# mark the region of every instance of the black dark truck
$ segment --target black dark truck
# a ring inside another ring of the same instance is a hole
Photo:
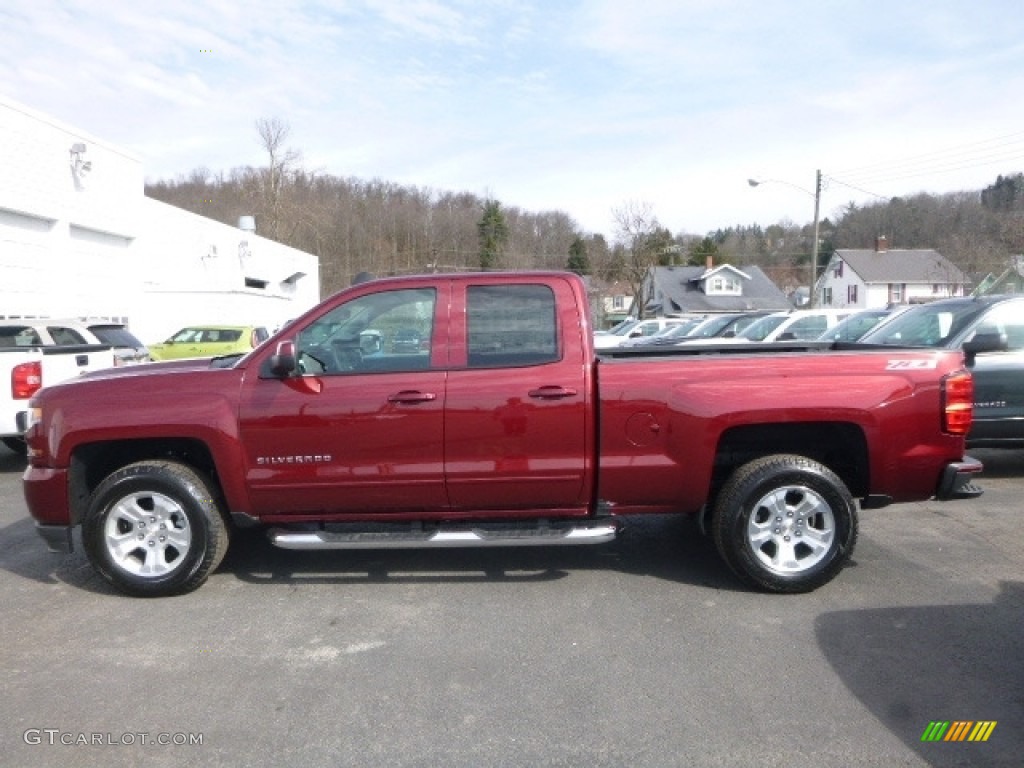
[[[851,346],[884,345],[913,346],[965,350],[967,363],[974,377],[974,421],[967,440],[968,447],[1024,448],[1024,296],[1016,295],[989,296],[943,299],[915,307],[879,325]]]

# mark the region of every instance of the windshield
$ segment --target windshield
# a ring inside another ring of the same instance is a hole
[[[722,330],[729,326],[737,320],[737,315],[722,315],[711,317],[704,320],[691,331],[688,335],[695,338],[709,338],[717,336]]]
[[[973,302],[923,305],[909,310],[897,317],[883,323],[860,339],[864,343],[909,346],[942,347],[946,345],[957,336],[983,311],[984,307]]]
[[[778,315],[768,315],[753,323],[741,332],[735,337],[755,341],[762,341],[774,330],[785,321],[788,315],[784,314]]]
[[[675,338],[687,336],[692,329],[702,321],[698,318],[693,318],[671,326],[662,332],[656,335],[655,338]]]
[[[627,318],[627,319],[622,320],[610,328],[603,330],[598,330],[597,333],[615,335],[625,326],[632,326],[637,322],[636,320]]]
[[[90,329],[100,342],[106,344],[111,344],[115,346],[138,348],[144,345],[126,329],[120,326],[90,326]]]
[[[631,331],[639,324],[640,320],[633,320],[621,324],[612,329],[608,334],[619,336],[628,336]]]
[[[889,310],[879,310],[877,311],[866,311],[857,313],[842,320],[820,336],[820,340],[829,340],[856,341],[873,328],[882,320],[889,315]]]

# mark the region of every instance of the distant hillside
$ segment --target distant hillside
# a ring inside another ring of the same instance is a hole
[[[314,174],[295,167],[246,168],[215,174],[202,168],[173,180],[161,180],[145,185],[148,196],[231,225],[242,215],[255,215],[259,234],[320,256],[324,296],[346,286],[361,271],[383,274],[480,268],[480,223],[487,200],[466,192],[450,192],[403,186],[394,183]],[[986,189],[939,195],[921,193],[864,206],[848,205],[834,222],[826,218],[820,225],[820,263],[824,263],[834,248],[872,248],[877,236],[886,235],[890,248],[934,247],[977,281],[990,272],[1002,272],[1011,255],[1024,253],[1024,177],[1019,173],[1000,177]],[[729,226],[701,235],[665,232],[658,254],[680,254],[678,263],[710,257],[717,263],[758,264],[783,289],[800,280],[811,255],[812,224],[786,221],[764,226],[757,224]],[[566,269],[572,247],[585,249],[584,261],[603,277],[615,279],[623,261],[623,244],[608,245],[602,236],[582,232],[570,216],[557,210],[537,213],[501,207],[508,237],[497,267]]]

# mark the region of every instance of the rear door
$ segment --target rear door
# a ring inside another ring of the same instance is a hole
[[[585,359],[581,308],[568,281],[523,277],[521,282],[498,281],[480,277],[454,283],[449,375],[444,420],[445,467],[449,498],[454,510],[490,511],[496,514],[517,510],[558,510],[559,514],[586,514],[594,436],[590,433],[591,361]]]

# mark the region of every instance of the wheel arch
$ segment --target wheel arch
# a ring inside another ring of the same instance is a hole
[[[867,496],[870,486],[870,467],[866,436],[859,425],[847,422],[796,422],[736,426],[725,430],[721,435],[716,449],[709,498],[706,508],[710,509],[722,488],[736,469],[758,458],[776,454],[791,454],[804,456],[825,465],[840,478],[855,498]]]
[[[121,468],[140,461],[151,460],[167,460],[174,461],[195,469],[205,476],[219,493],[223,494],[213,454],[203,441],[192,438],[146,438],[96,442],[75,447],[69,467],[69,496],[71,525],[78,524],[83,518],[88,506],[90,496],[104,479]]]

